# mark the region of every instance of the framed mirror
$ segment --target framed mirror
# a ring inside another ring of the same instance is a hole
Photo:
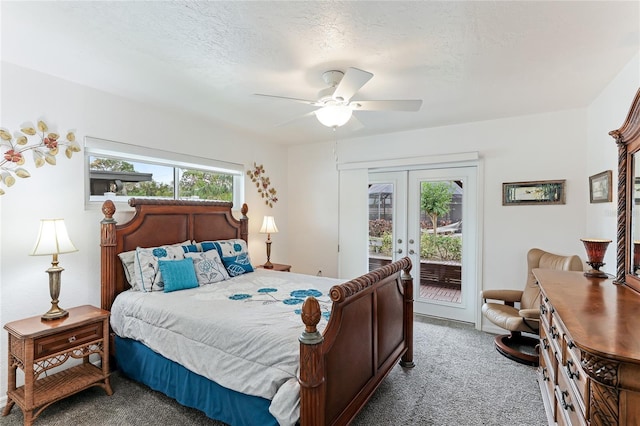
[[[619,129],[608,132],[616,141],[618,148],[618,199],[617,232],[617,267],[615,283],[625,284],[640,293],[640,89],[639,89],[632,104],[624,124]]]

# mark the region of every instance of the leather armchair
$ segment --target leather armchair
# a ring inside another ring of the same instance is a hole
[[[540,341],[536,338],[521,335],[523,333],[538,334],[540,310],[540,290],[531,270],[538,268],[572,271],[583,271],[583,263],[577,255],[565,256],[550,253],[533,247],[527,254],[527,268],[528,272],[526,284],[524,290],[486,290],[482,292],[483,305],[482,310],[483,315],[494,324],[510,332],[510,334],[496,336],[494,341],[496,349],[505,356],[518,362],[538,366],[538,355],[536,347]],[[489,302],[489,300],[501,301],[501,303]]]

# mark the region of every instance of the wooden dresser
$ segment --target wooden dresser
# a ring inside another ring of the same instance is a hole
[[[540,366],[538,370],[538,379],[548,419],[550,425],[640,425],[640,295],[626,286],[616,285],[609,279],[587,278],[580,272],[570,272],[541,269],[534,269],[533,273],[541,287]]]

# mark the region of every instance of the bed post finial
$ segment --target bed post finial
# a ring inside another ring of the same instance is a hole
[[[112,200],[107,200],[103,203],[102,208],[102,212],[104,216],[104,221],[108,222],[113,220],[113,216],[116,210],[115,205]]]
[[[322,334],[316,329],[321,317],[320,305],[314,297],[310,296],[303,302],[301,316],[305,326],[305,330],[299,338],[300,344],[300,371],[298,379],[301,388],[300,393],[301,402],[300,407],[300,425],[325,425],[325,375],[324,358],[322,352],[322,343],[324,339]]]

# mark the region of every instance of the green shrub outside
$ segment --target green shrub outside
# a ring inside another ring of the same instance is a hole
[[[426,233],[422,233],[421,240],[421,258],[431,260],[454,261],[461,261],[462,240],[461,237],[446,235],[437,235]],[[383,232],[381,239],[382,243],[379,250],[379,253],[386,256],[391,256],[393,244],[391,232]]]

